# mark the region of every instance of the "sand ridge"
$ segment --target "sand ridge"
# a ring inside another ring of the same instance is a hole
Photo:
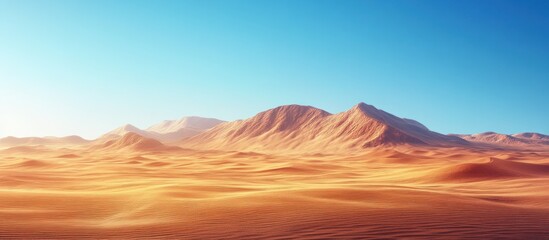
[[[141,151],[125,146],[115,151],[90,151],[79,149],[54,149],[28,153],[0,151],[0,217],[4,220],[0,224],[0,238],[39,238],[43,239],[84,238],[220,239],[297,238],[353,238],[360,237],[431,238],[435,236],[453,238],[471,237],[492,238],[539,238],[549,235],[549,206],[545,201],[549,196],[546,186],[549,182],[549,152],[531,152],[525,153],[494,151],[476,152],[458,148],[409,147],[377,148],[351,155],[331,154],[270,154],[250,152],[181,150],[177,151],[160,151],[154,148]],[[130,135],[118,142],[132,146],[143,141],[142,137]]]

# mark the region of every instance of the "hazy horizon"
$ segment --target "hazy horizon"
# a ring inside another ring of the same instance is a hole
[[[267,109],[288,104],[310,105],[334,113],[345,111],[358,102],[366,102],[397,116],[413,119],[440,133],[474,133],[490,131],[502,133],[535,132],[549,134],[549,115],[547,111],[549,86],[549,28],[549,7],[545,1],[423,1],[419,2],[397,1],[262,1],[168,1],[160,3],[148,1],[9,1],[0,1],[0,137],[56,136],[77,135],[87,138],[94,138],[112,129],[127,123],[143,128],[160,121],[188,116],[210,117],[229,121],[247,118]]]

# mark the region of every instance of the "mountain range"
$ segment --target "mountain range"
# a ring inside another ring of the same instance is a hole
[[[537,145],[549,145],[549,136],[537,133],[524,133],[512,134],[510,135],[492,132],[483,132],[485,133],[473,134],[450,134],[450,135],[459,137],[468,141],[477,143],[497,145],[516,145],[520,146]]]
[[[363,103],[359,103],[347,111],[336,114],[331,114],[323,110],[309,106],[292,105],[282,106],[262,112],[249,119],[221,124],[208,131],[183,140],[179,145],[190,148],[217,149],[234,149],[250,151],[285,151],[292,150],[315,151],[320,150],[334,152],[361,149],[372,147],[397,145],[404,144],[442,146],[468,145],[467,141],[455,136],[448,136],[431,131],[419,122],[398,117]]]
[[[22,138],[8,137],[0,139],[0,146],[5,147],[24,145],[77,145],[92,144],[91,149],[100,150],[128,149],[139,150],[173,150],[175,146],[193,149],[251,151],[266,152],[286,151],[331,152],[355,151],[375,147],[385,146],[412,145],[442,147],[541,147],[549,146],[549,136],[537,133],[522,133],[510,135],[489,132],[477,134],[441,134],[430,130],[422,124],[414,120],[398,117],[365,103],[359,103],[348,110],[340,113],[333,114],[311,106],[293,105],[286,105],[267,110],[247,119],[229,122],[211,118],[187,117],[177,120],[167,120],[143,129],[127,124],[106,133],[97,139],[89,141],[76,136],[35,138]]]
[[[206,118],[191,116],[193,117],[184,117],[178,120],[167,120],[151,126],[144,130],[138,128],[130,124],[125,125],[108,132],[104,134],[95,141],[98,142],[104,142],[122,137],[127,133],[135,133],[147,138],[151,138],[164,143],[171,143],[189,137],[196,135],[224,122],[224,121],[212,118]]]

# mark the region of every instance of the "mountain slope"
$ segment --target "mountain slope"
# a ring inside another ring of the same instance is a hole
[[[177,147],[167,146],[156,140],[142,136],[136,133],[128,132],[122,136],[102,143],[97,143],[90,148],[90,149],[95,151],[99,150],[118,151],[164,151],[175,150],[180,149]]]
[[[521,133],[513,134],[512,136],[516,138],[532,140],[536,140],[547,141],[549,142],[549,136],[544,134],[529,132],[524,132],[526,133]]]
[[[508,146],[521,146],[544,145],[549,145],[549,136],[537,133],[521,133],[510,135],[493,132],[483,132],[485,133],[473,134],[452,134],[466,140],[472,142],[491,145]]]
[[[142,130],[130,124],[127,124],[122,126],[108,132],[104,134],[95,141],[104,142],[115,139],[117,139],[122,136],[123,136],[128,133],[135,133],[139,135],[151,138],[155,138],[155,134],[144,130]]]
[[[224,121],[218,119],[197,117],[191,116],[193,117],[185,117],[179,120],[167,120],[149,127],[145,130],[150,133],[155,133],[157,139],[163,142],[171,142],[179,140],[196,135],[217,125],[224,122]]]
[[[157,124],[153,125],[145,130],[140,129],[130,124],[125,125],[108,132],[104,134],[95,141],[98,142],[104,142],[118,138],[128,133],[135,133],[148,138],[154,139],[161,142],[169,143],[193,136],[205,131],[222,122],[221,120],[211,118],[191,117],[185,117],[181,119],[171,121],[167,120]]]
[[[219,119],[211,118],[205,118],[193,116],[188,117],[184,117],[178,120],[167,120],[157,124],[153,125],[145,130],[151,132],[163,133],[167,133],[176,132],[182,129],[189,129],[201,131],[204,130],[209,129],[219,124],[225,122]]]
[[[369,147],[406,144],[413,144],[443,146],[450,146],[468,143],[457,137],[443,135],[430,131],[424,126],[413,120],[399,118],[367,104],[361,103],[347,111],[337,114],[331,114],[323,110],[308,106],[292,105],[283,106],[268,110],[246,120],[224,123],[217,126],[208,131],[185,140],[180,145],[192,148],[222,149],[229,150],[264,151],[294,150],[301,151],[328,151],[333,152],[363,149]]]

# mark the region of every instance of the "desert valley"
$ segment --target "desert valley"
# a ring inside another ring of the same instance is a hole
[[[76,239],[331,239],[395,238],[452,239],[548,239],[549,233],[549,136],[536,133],[500,134],[492,132],[468,135],[435,133],[417,121],[398,117],[361,102],[345,112],[334,114],[309,106],[289,105],[267,110],[247,119],[231,122],[199,117],[187,117],[180,120],[162,122],[144,130],[127,124],[93,140],[88,140],[75,136],[64,137],[26,138],[7,137],[0,140],[0,239],[45,239],[71,238]]]

